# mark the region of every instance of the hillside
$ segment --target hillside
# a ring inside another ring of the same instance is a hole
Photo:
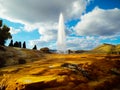
[[[11,47],[0,47],[0,52],[1,56],[0,57],[0,61],[6,61],[1,63],[1,65],[7,66],[5,67],[0,68],[0,90],[120,90],[120,55],[114,54],[109,55],[107,54],[84,54],[86,53],[78,54],[46,54],[42,52],[35,50],[24,49]],[[109,48],[109,45],[105,45],[108,46]],[[119,48],[118,45],[117,48]]]
[[[120,55],[120,44],[116,45],[116,47],[114,51],[114,52],[118,52]]]
[[[108,54],[119,54],[120,50],[120,45],[116,45],[108,44],[103,44],[99,46],[98,46],[89,52],[90,53],[95,53]]]
[[[39,60],[37,59],[42,57],[42,59],[44,55],[39,51],[35,50],[23,49],[23,48],[9,47],[0,46],[0,67],[14,65],[20,64],[24,64],[28,62],[33,62],[31,61]]]

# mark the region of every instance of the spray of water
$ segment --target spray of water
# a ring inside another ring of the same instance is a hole
[[[60,53],[66,53],[66,38],[65,31],[64,18],[62,12],[59,17],[58,31],[57,45],[57,52]]]

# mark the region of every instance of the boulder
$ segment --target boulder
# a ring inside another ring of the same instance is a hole
[[[43,47],[45,48],[41,48],[40,51],[44,53],[50,53],[50,51],[48,47]]]

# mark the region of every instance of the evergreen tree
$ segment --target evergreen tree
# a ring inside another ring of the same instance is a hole
[[[21,49],[21,42],[19,42],[19,46]]]
[[[35,45],[34,44],[33,50],[37,50],[37,46]]]
[[[23,47],[24,48],[26,48],[26,42],[24,40]]]
[[[2,27],[2,20],[0,20],[0,27]]]
[[[19,43],[17,41],[14,43],[14,47],[19,47]]]
[[[9,46],[13,47],[13,40],[11,40],[9,44]]]
[[[12,37],[9,31],[10,31],[10,28],[5,25],[2,26],[2,20],[0,20],[0,45],[4,45],[7,39],[11,39]]]

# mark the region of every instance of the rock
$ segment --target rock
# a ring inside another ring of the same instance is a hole
[[[120,75],[120,70],[119,72],[116,68],[112,68],[111,70],[110,68],[111,73],[116,75]]]
[[[77,70],[78,69],[78,65],[77,64],[65,63],[60,66],[63,67],[64,67],[72,69],[76,69]]]
[[[43,47],[45,48],[41,48],[40,51],[44,53],[50,53],[50,51],[48,47]]]
[[[87,79],[91,79],[87,71],[83,69],[76,64],[66,63],[65,63],[61,65],[61,67],[65,67],[71,69],[72,69],[76,72],[81,72],[83,76],[87,78]]]

